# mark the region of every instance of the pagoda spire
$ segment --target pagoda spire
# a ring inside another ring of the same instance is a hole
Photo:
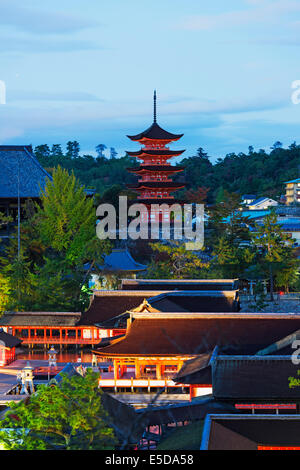
[[[154,98],[153,96],[154,104],[153,119],[153,123],[157,123],[157,118],[156,103],[156,90],[154,90]]]

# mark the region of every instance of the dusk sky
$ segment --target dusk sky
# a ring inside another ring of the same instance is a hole
[[[117,150],[120,156],[127,150],[139,149],[125,135],[140,133],[152,123],[152,98],[155,87],[158,95],[158,123],[171,132],[184,133],[184,137],[174,147],[186,148],[185,156],[193,155],[198,147],[203,147],[214,160],[230,152],[247,152],[250,145],[268,150],[277,139],[286,147],[293,141],[300,143],[300,105],[291,103],[292,82],[300,79],[300,1],[278,0],[216,0],[212,2],[191,0],[85,0],[38,0],[0,0],[0,79],[6,83],[6,104],[0,104],[0,144],[60,144],[64,145],[69,140],[79,140],[82,153],[92,153],[97,144],[102,143]]]

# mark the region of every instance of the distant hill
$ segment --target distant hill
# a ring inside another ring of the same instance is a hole
[[[211,163],[210,158],[202,148],[198,149],[195,156],[187,157],[181,160],[179,164],[185,167],[185,174],[180,174],[177,178],[187,180],[187,190],[203,187],[209,188],[208,195],[208,202],[212,203],[221,198],[224,190],[241,194],[254,194],[258,196],[268,196],[276,199],[286,192],[284,182],[300,176],[300,145],[293,143],[286,150],[279,141],[270,148],[269,154],[263,150],[255,151],[250,145],[248,154],[240,153],[229,153],[224,159],[219,158],[215,164]],[[79,145],[76,141],[76,153],[69,152],[65,154],[58,150],[56,145],[51,151],[47,145],[41,145],[35,148],[35,154],[41,164],[50,173],[51,169],[60,165],[70,171],[74,171],[75,176],[86,186],[95,188],[96,192],[102,195],[107,189],[114,185],[119,185],[125,188],[126,184],[136,181],[136,177],[125,169],[139,164],[136,160],[127,156],[108,159],[103,156],[94,157],[90,155],[79,156]],[[180,196],[184,197],[184,192],[181,192]]]

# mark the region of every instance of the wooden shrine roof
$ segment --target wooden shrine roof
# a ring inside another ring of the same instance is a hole
[[[108,357],[181,356],[192,356],[206,353],[212,350],[217,346],[226,349],[226,353],[231,354],[237,351],[241,354],[253,354],[262,348],[299,329],[300,325],[300,314],[281,314],[219,313],[184,313],[164,313],[150,314],[137,313],[132,315],[132,321],[124,338],[116,343],[96,351],[99,355]]]
[[[0,326],[7,326],[26,327],[30,326],[43,327],[47,326],[60,327],[60,326],[71,327],[75,326],[80,319],[82,313],[78,312],[5,312],[0,319]]]
[[[83,313],[79,323],[79,325],[89,325],[100,324],[107,321],[141,305],[144,300],[157,294],[159,292],[150,290],[146,291],[130,291],[114,290],[116,291],[108,290],[100,290],[98,291],[94,291],[89,308]]]

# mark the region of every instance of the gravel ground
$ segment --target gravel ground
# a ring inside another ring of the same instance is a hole
[[[285,300],[281,299],[273,302],[268,301],[264,301],[267,305],[262,309],[258,309],[257,306],[254,306],[255,302],[253,301],[241,301],[241,312],[251,312],[274,313],[300,313],[300,299],[290,300]]]

